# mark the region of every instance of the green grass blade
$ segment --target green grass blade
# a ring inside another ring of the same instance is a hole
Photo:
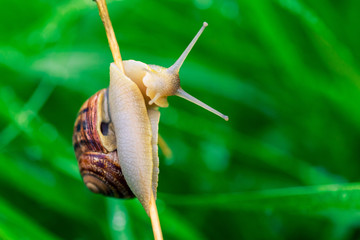
[[[35,223],[30,217],[26,216],[20,212],[10,204],[4,200],[5,199],[0,198],[0,238],[5,240],[20,239],[32,239],[45,240],[60,239],[49,232],[45,229]]]
[[[230,210],[240,209],[244,210],[249,209],[257,211],[261,211],[269,209],[274,210],[283,210],[295,212],[301,212],[309,214],[315,214],[323,211],[336,209],[339,210],[360,212],[360,184],[355,182],[352,184],[336,185],[327,185],[278,189],[248,192],[228,194],[215,194],[207,196],[176,196],[161,194],[160,198],[172,206],[184,206],[198,208],[218,208]]]

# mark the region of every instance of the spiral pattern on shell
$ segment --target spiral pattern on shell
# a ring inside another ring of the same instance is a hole
[[[92,192],[118,198],[133,198],[134,195],[127,184],[121,170],[118,157],[116,150],[112,151],[107,150],[102,141],[102,136],[109,134],[109,122],[104,122],[102,118],[102,112],[103,102],[107,97],[107,89],[102,89],[87,100],[82,106],[75,121],[73,139],[73,144],[81,175],[85,184]]]

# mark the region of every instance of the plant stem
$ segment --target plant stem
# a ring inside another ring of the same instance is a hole
[[[115,64],[117,65],[122,72],[124,72],[124,70],[121,56],[118,43],[117,42],[116,38],[110,19],[107,7],[106,2],[105,0],[96,0],[96,1],[99,11],[100,16],[105,28],[106,33],[108,40]]]
[[[150,216],[153,230],[154,238],[156,240],[163,240],[162,232],[161,228],[158,214],[157,209],[153,192],[151,190],[150,208]]]

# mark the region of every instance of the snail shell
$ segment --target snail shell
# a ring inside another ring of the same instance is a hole
[[[123,175],[119,162],[118,155],[116,149],[113,127],[108,114],[107,89],[102,89],[89,98],[82,106],[75,121],[73,139],[73,144],[81,175],[85,184],[92,192],[118,198],[133,198],[134,195],[127,184]]]

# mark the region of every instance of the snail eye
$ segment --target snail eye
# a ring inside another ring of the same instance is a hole
[[[101,122],[100,128],[101,132],[104,136],[107,136],[109,132],[109,125],[110,123],[105,122]]]

